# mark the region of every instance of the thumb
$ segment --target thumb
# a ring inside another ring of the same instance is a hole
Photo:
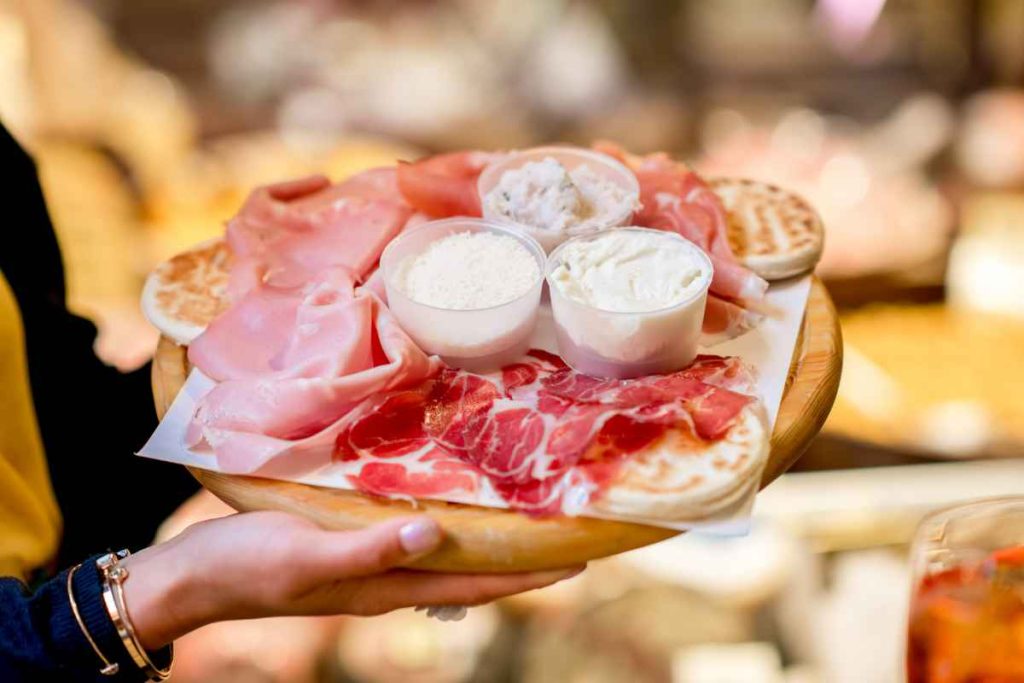
[[[343,532],[314,529],[309,532],[309,538],[304,539],[306,565],[312,581],[334,581],[345,578],[365,576],[380,573],[436,550],[443,540],[443,532],[436,521],[425,515],[390,520],[361,530]]]

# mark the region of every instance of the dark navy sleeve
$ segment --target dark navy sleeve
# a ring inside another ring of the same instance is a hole
[[[44,583],[34,592],[30,592],[23,582],[13,578],[0,578],[0,681],[12,683],[46,681],[127,683],[147,680],[132,660],[116,632],[103,604],[101,579],[93,557],[83,563],[73,576],[73,591],[82,620],[100,651],[111,661],[119,663],[119,672],[112,676],[101,675],[103,664],[85,638],[73,614],[67,592],[67,570]],[[150,655],[155,664],[163,668],[169,663],[171,655],[169,647]]]

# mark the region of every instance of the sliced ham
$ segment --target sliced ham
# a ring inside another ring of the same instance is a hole
[[[200,400],[188,436],[193,445],[204,441],[213,448],[223,466],[230,471],[255,471],[298,440],[320,433],[369,395],[422,381],[439,370],[440,360],[424,355],[400,328],[380,300],[367,291],[354,292],[352,275],[341,269],[327,269],[301,288],[283,292],[266,286],[252,292],[215,321],[189,348],[190,362],[219,383]]]
[[[641,226],[676,232],[702,248],[711,257],[715,272],[710,291],[720,296],[732,299],[755,301],[762,299],[769,283],[737,263],[728,242],[726,212],[717,195],[698,175],[683,164],[673,160],[663,153],[641,156],[632,155],[613,143],[596,143],[595,148],[618,159],[634,171],[640,185],[642,207],[634,219]]]
[[[328,204],[337,199],[350,198],[385,201],[400,204],[405,203],[398,188],[397,170],[393,167],[378,167],[358,173],[339,183],[333,185],[323,191],[298,199],[293,206],[300,210]]]
[[[372,302],[369,297],[356,297],[353,275],[342,267],[319,272],[312,281],[298,288],[283,289],[260,283],[209,325],[205,331],[188,347],[189,362],[217,381],[263,378],[304,377],[340,375],[370,365],[370,338]]]
[[[709,294],[706,304],[702,330],[702,343],[709,345],[736,337],[756,327],[763,318],[761,314],[746,309],[734,302]]]
[[[392,169],[374,169],[332,186],[322,175],[259,188],[252,193],[238,214],[227,225],[227,239],[235,258],[229,285],[229,294],[236,301],[260,282],[266,282],[280,288],[301,286],[311,275],[329,267],[344,266],[361,278],[373,269],[383,248],[404,226],[413,212],[399,193],[396,172]]]
[[[406,201],[417,210],[433,218],[441,218],[455,216],[481,216],[481,209],[476,184],[480,174],[488,164],[502,157],[501,153],[474,151],[465,151],[432,156],[413,162],[399,162],[397,173],[398,186]]]

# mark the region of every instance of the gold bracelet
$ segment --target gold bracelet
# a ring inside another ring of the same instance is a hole
[[[76,571],[80,568],[81,564],[78,564],[70,569],[67,576],[67,591],[70,604],[73,615],[85,638],[92,649],[103,664],[103,668],[99,671],[102,675],[109,676],[115,675],[119,671],[119,667],[118,663],[109,661],[100,650],[89,632],[82,619],[74,596],[73,587],[73,577]]]
[[[103,577],[103,601],[118,634],[133,661],[151,681],[165,681],[170,675],[171,669],[170,665],[165,669],[161,669],[154,664],[145,649],[139,641],[133,625],[130,620],[124,600],[123,583],[128,577],[128,570],[119,564],[119,560],[128,556],[128,550],[123,550],[116,553],[112,553],[102,556],[95,563]]]

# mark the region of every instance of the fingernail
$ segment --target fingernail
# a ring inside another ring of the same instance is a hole
[[[432,550],[438,546],[442,537],[441,530],[434,520],[427,518],[421,518],[410,522],[402,526],[399,531],[400,542],[404,550],[410,554],[420,554]]]

